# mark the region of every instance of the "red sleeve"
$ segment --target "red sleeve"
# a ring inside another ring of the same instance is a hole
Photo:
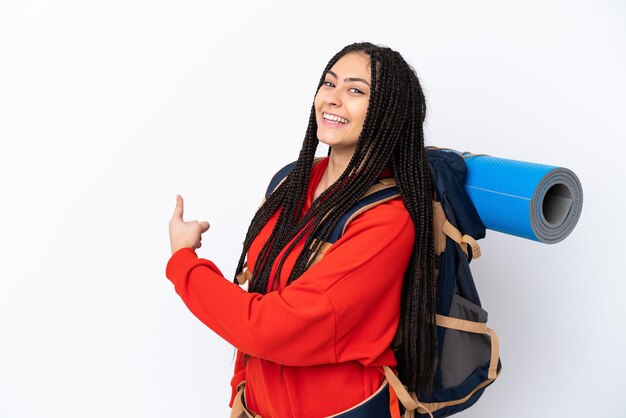
[[[343,236],[330,248],[322,259],[286,288],[266,294],[249,293],[225,278],[213,262],[198,257],[192,248],[182,248],[173,254],[167,264],[166,275],[173,283],[177,292],[194,315],[227,341],[243,352],[284,365],[301,366],[334,363],[351,360],[372,361],[372,347],[391,344],[399,318],[399,306],[403,275],[412,251],[414,236],[413,223],[401,200],[393,200],[377,206],[356,217],[348,226]]]
[[[233,376],[230,383],[231,385],[231,397],[229,403],[229,407],[232,408],[232,404],[237,391],[236,392],[237,385],[241,382],[246,379],[246,373],[244,365],[244,355],[241,351],[237,350],[236,358]]]

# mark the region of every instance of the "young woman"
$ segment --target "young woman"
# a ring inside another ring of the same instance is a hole
[[[433,377],[435,341],[434,325],[435,286],[430,175],[425,157],[422,128],[425,116],[425,99],[415,72],[397,51],[367,43],[348,44],[329,61],[319,82],[303,145],[294,168],[257,211],[249,227],[235,276],[250,278],[247,292],[227,279],[211,261],[197,257],[194,249],[201,247],[201,234],[209,229],[208,222],[183,221],[183,199],[179,196],[169,225],[172,254],[165,271],[188,308],[209,327],[238,349],[232,385],[233,416],[290,417],[399,417],[400,411],[396,393],[387,383],[382,366],[389,366],[412,391],[428,388]],[[402,196],[377,205],[353,218],[340,238],[318,259],[321,246],[344,213],[354,205],[379,178],[394,177]],[[327,158],[314,158],[319,141],[330,146]],[[396,351],[391,347],[399,325],[403,341]]]

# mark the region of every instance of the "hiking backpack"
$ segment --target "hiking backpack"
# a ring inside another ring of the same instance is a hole
[[[437,327],[437,360],[432,393],[409,393],[389,367],[384,367],[386,377],[402,404],[405,417],[446,417],[470,407],[479,399],[485,388],[497,378],[501,369],[497,334],[486,326],[487,312],[482,307],[469,265],[471,260],[480,256],[480,249],[476,240],[485,237],[485,228],[464,187],[466,169],[463,155],[450,151],[427,146],[426,155],[433,185],[433,222],[437,277],[436,321]],[[377,181],[352,208],[345,213],[322,246],[318,256],[311,265],[319,261],[330,246],[340,238],[349,222],[361,213],[381,203],[401,196],[394,178],[384,178]],[[268,199],[271,194],[287,177],[297,162],[291,162],[274,175],[267,189],[261,205]],[[251,277],[245,263],[244,270],[237,278],[237,283],[242,284]],[[399,328],[393,343],[394,350],[399,346],[402,336]],[[316,157],[314,164],[324,158]]]

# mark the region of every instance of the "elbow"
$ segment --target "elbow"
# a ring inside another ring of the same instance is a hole
[[[251,310],[247,328],[247,339],[241,343],[246,346],[238,347],[243,351],[253,356],[288,366],[304,366],[337,362],[335,347],[336,332],[335,313],[330,304],[323,307],[318,306],[314,309],[300,309],[277,311]]]

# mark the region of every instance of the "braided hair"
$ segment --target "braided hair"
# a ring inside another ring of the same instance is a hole
[[[248,228],[235,276],[242,272],[247,253],[252,242],[272,215],[280,209],[275,227],[260,252],[247,291],[263,294],[275,289],[279,281],[273,280],[272,289],[268,289],[270,272],[279,252],[294,239],[279,262],[275,277],[279,277],[285,259],[299,241],[305,239],[304,246],[287,280],[287,285],[301,276],[316,257],[321,247],[343,214],[356,203],[377,180],[384,167],[391,167],[402,198],[415,226],[415,239],[412,253],[404,278],[402,292],[401,323],[402,342],[396,353],[400,378],[413,391],[430,390],[434,372],[436,341],[434,314],[435,310],[436,284],[432,220],[432,190],[430,174],[425,155],[423,134],[426,106],[425,98],[415,71],[397,51],[365,42],[347,45],[329,61],[318,84],[317,91],[323,84],[326,74],[341,57],[350,52],[361,52],[369,55],[372,87],[366,117],[353,155],[342,175],[315,200],[309,210],[303,215],[310,175],[318,142],[315,106],[312,107],[301,151],[293,170],[257,211]]]

